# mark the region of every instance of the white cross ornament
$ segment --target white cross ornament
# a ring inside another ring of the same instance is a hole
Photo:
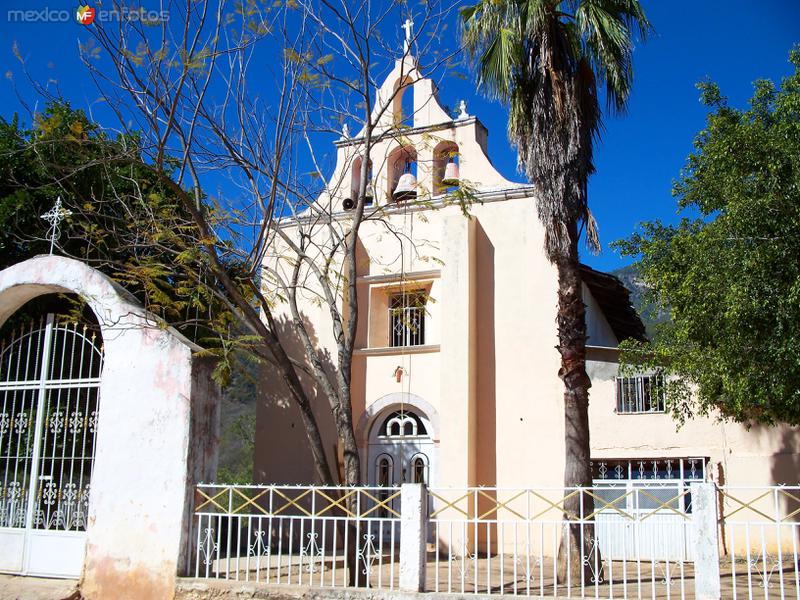
[[[52,256],[56,240],[60,237],[60,224],[63,219],[72,215],[72,211],[68,209],[63,208],[60,195],[51,209],[45,213],[41,215],[41,218],[47,221],[50,225],[47,235],[47,237],[50,241],[50,254]]]
[[[414,22],[407,18],[401,28],[405,30],[404,49],[404,53],[408,53],[412,39],[412,29]]]

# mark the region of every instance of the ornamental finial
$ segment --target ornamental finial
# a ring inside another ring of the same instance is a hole
[[[54,250],[56,240],[60,238],[60,224],[63,219],[72,215],[72,211],[63,208],[60,195],[51,209],[45,213],[41,215],[41,218],[47,221],[50,225],[47,236],[50,241],[50,255],[52,255]]]
[[[462,120],[468,118],[471,116],[467,113],[466,108],[466,103],[463,99],[459,103],[458,110],[459,108],[459,113],[456,120]]]

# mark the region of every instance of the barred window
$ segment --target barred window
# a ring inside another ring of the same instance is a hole
[[[689,458],[675,457],[666,458],[628,459],[592,459],[590,464],[595,484],[608,483],[613,484],[626,481],[653,480],[671,481],[676,480],[694,480],[703,481],[706,477],[706,466],[709,461],[708,457],[693,457]]]
[[[409,292],[393,295],[390,299],[389,307],[390,329],[390,346],[395,347],[425,345],[425,307],[427,296],[424,292],[416,292]]]
[[[657,511],[663,508],[679,511],[687,514],[692,513],[690,483],[705,481],[707,474],[708,457],[666,457],[664,458],[630,459],[594,459],[590,462],[597,500],[601,503],[600,507],[595,505],[596,510],[613,511],[617,510],[632,511]]]
[[[620,377],[616,378],[617,396],[617,412],[621,414],[652,413],[665,413],[664,396],[665,389],[663,377],[657,376],[638,376],[636,377]]]

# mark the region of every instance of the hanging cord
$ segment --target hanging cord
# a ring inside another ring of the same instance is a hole
[[[408,353],[407,346],[410,339],[406,338],[401,348],[401,393],[400,406],[401,414],[405,415],[405,400],[406,394],[410,394],[411,384],[409,372],[410,370],[410,354]],[[408,308],[409,295],[407,284],[404,242],[401,235],[401,261],[400,278],[402,305],[404,310],[403,318],[407,320],[406,326],[410,333],[410,311],[404,309]],[[410,216],[408,208],[408,200],[403,200],[403,233],[408,241],[413,245],[413,216]],[[407,161],[405,171],[410,173],[410,162]],[[405,436],[404,429],[401,435]]]

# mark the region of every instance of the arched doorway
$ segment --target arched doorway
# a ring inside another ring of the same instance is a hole
[[[77,576],[83,564],[91,485],[98,426],[100,381],[103,364],[102,340],[97,323],[49,314],[38,317],[31,316],[4,332],[0,341],[0,543],[4,548],[0,569],[19,573],[52,576]]]
[[[375,419],[369,434],[369,481],[371,485],[385,487],[399,485],[403,483],[424,483],[431,486],[435,477],[435,445],[432,438],[431,423],[425,415],[413,408],[404,407],[386,410]]]

